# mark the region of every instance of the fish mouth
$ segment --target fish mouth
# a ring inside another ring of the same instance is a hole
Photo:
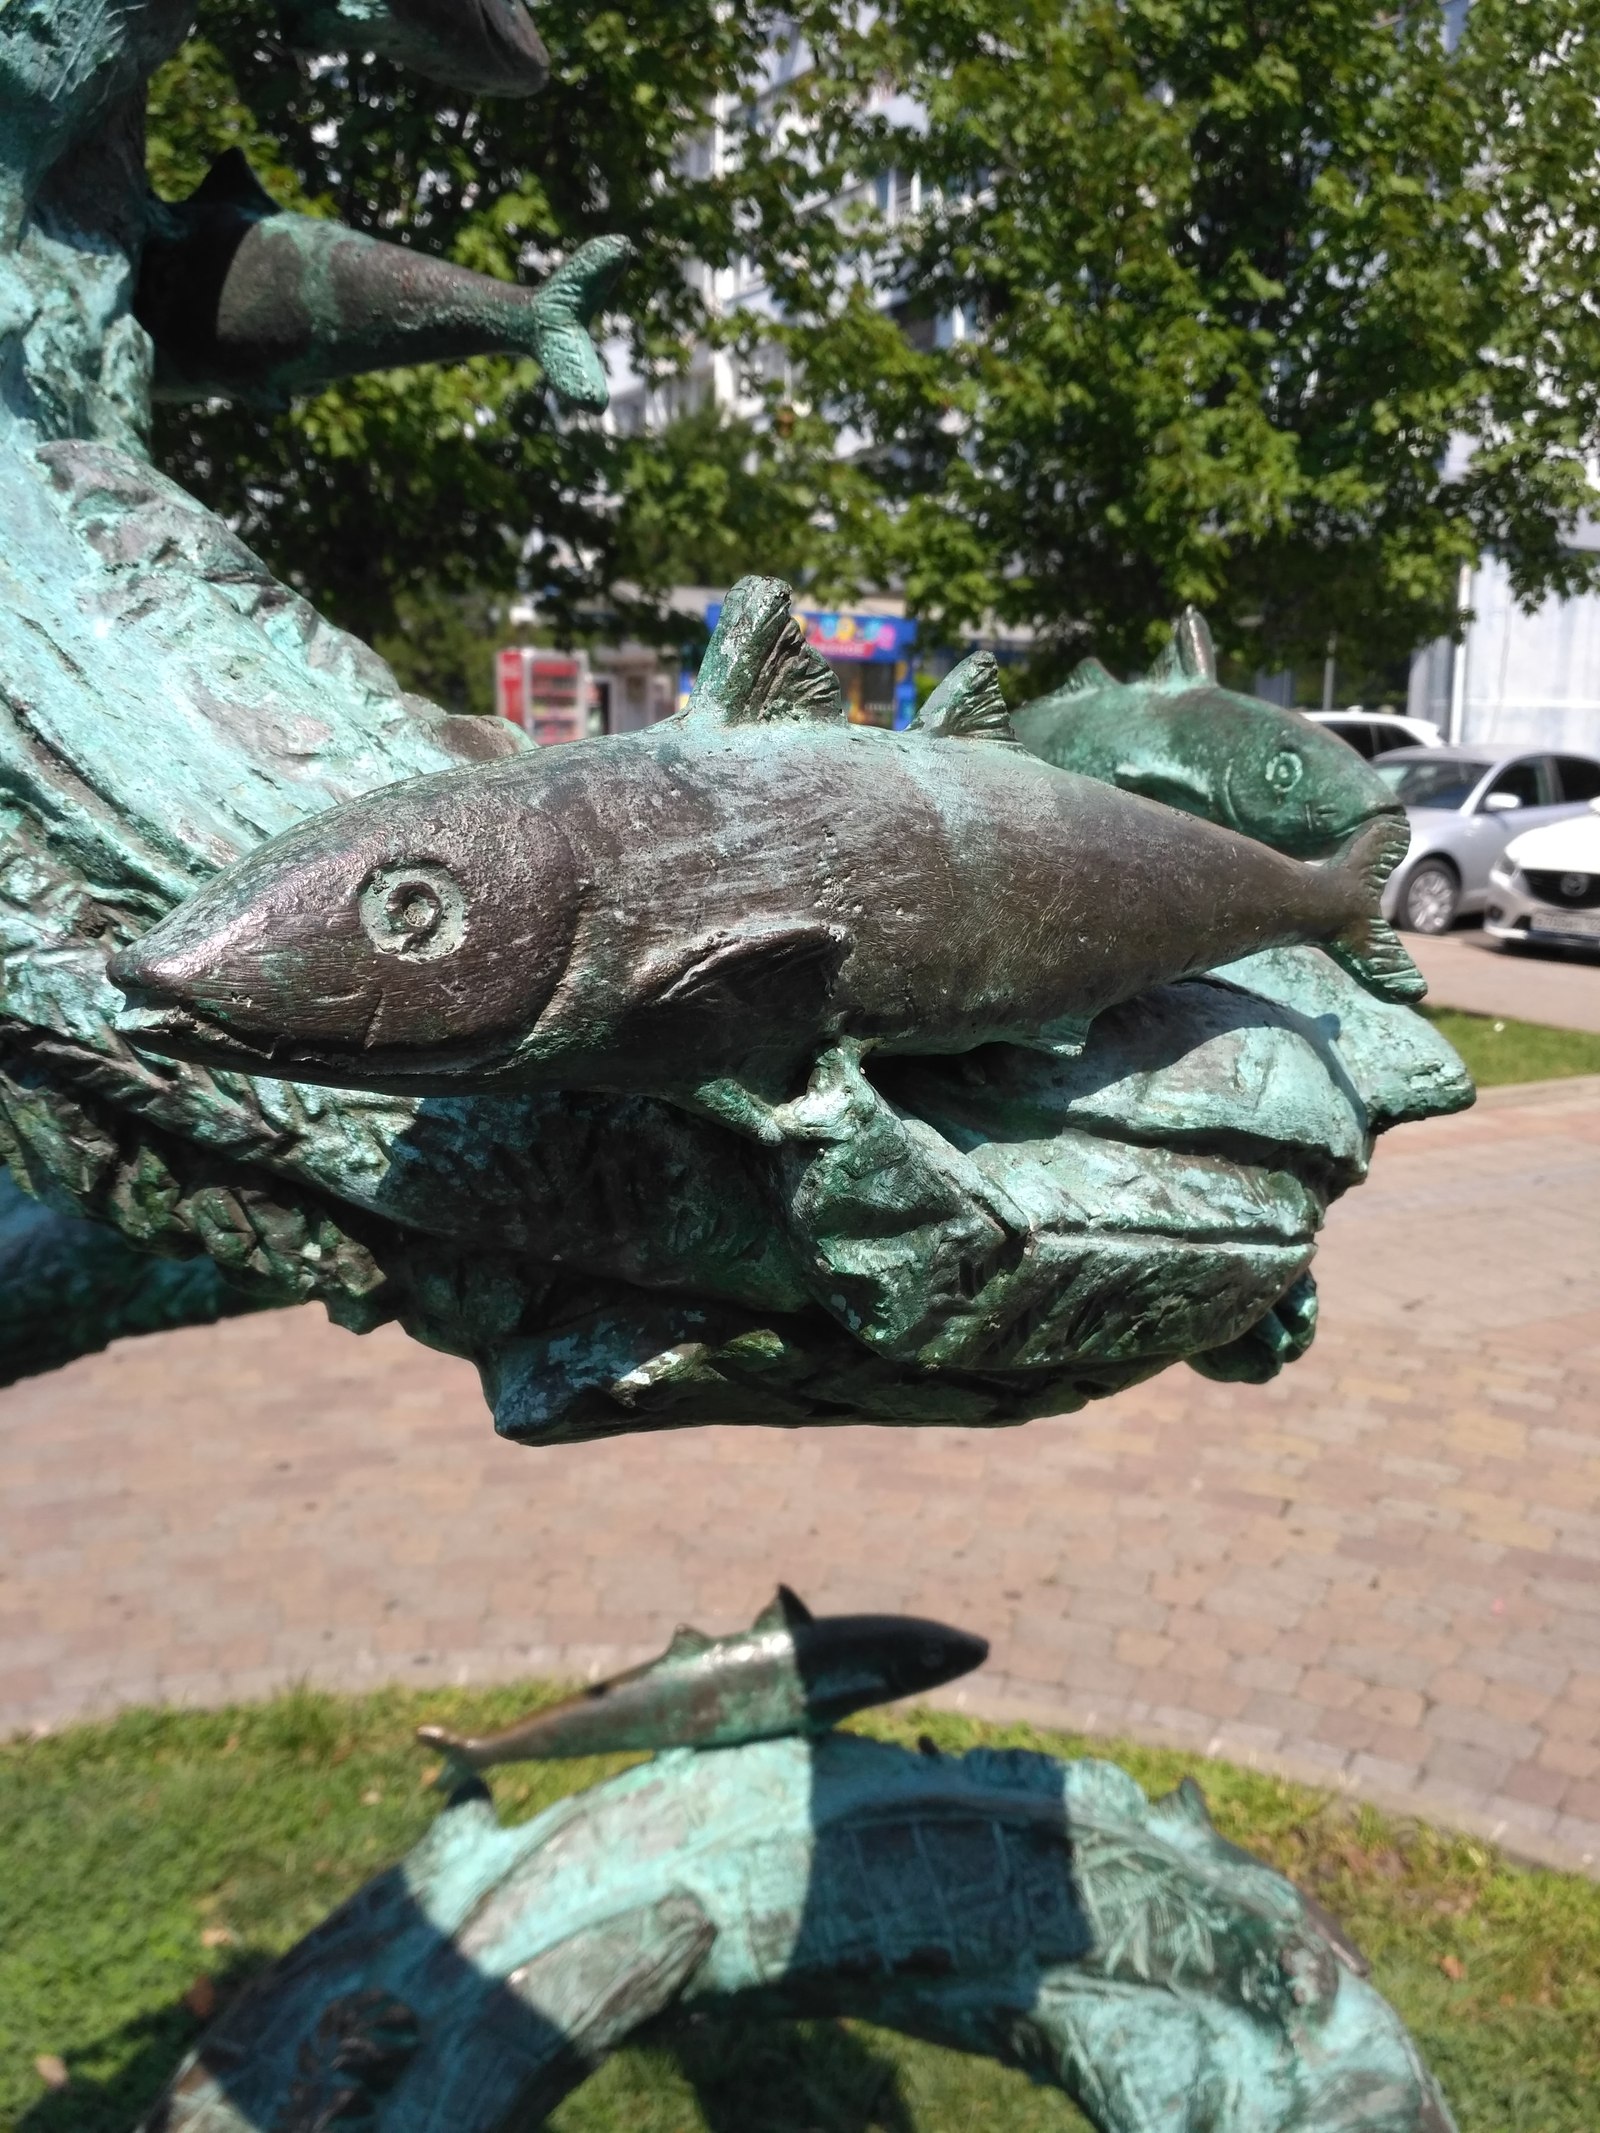
[[[150,1004],[130,992],[127,1005],[115,1016],[114,1027],[138,1052],[150,1052],[187,1063],[240,1068],[252,1072],[281,1071],[285,1047],[246,1038],[195,1010],[170,1004]]]
[[[501,1082],[517,1080],[513,1062],[493,1046],[418,1057],[375,1050],[343,1053],[332,1047],[315,1047],[292,1038],[253,1038],[196,1008],[142,995],[132,984],[123,985],[129,1002],[115,1017],[113,1028],[139,1053],[151,1053],[186,1064],[223,1069],[299,1083],[414,1098],[494,1091]]]

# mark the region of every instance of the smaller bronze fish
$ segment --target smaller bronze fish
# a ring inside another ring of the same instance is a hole
[[[1219,686],[1214,648],[1204,618],[1191,606],[1174,626],[1171,642],[1146,677],[1123,685],[1095,659],[1083,660],[1063,688],[1014,712],[1012,729],[1025,748],[1060,769],[1095,778],[1203,818],[1299,858],[1322,857],[1373,819],[1399,815],[1394,794],[1351,746],[1298,713]]]
[[[241,149],[224,151],[195,192],[180,203],[153,202],[135,301],[135,314],[156,345],[155,398],[168,402],[221,397],[275,411],[339,378],[385,368],[499,353],[527,354],[539,362],[556,393],[570,405],[603,410],[608,394],[604,368],[586,327],[632,253],[626,239],[608,235],[584,243],[535,290],[360,233],[334,221],[281,210],[255,177]]]
[[[870,1615],[815,1618],[791,1590],[783,1585],[749,1630],[715,1639],[681,1626],[662,1656],[530,1715],[495,1735],[463,1738],[435,1725],[418,1728],[418,1740],[460,1765],[479,1771],[500,1763],[679,1747],[712,1748],[829,1729],[853,1712],[930,1689],[979,1667],[989,1654],[985,1639],[914,1616]]]

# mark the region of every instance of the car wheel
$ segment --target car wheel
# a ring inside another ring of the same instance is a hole
[[[1460,882],[1453,869],[1441,860],[1424,860],[1412,870],[1401,892],[1401,922],[1406,929],[1429,935],[1441,935],[1448,932],[1454,924],[1460,900]]]

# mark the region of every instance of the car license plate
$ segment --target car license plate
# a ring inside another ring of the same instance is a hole
[[[1530,930],[1540,933],[1600,940],[1600,909],[1576,911],[1543,910],[1535,913],[1530,921]]]

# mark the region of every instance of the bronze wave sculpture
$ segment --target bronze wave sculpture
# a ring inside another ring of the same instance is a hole
[[[1220,1837],[1192,1780],[1153,1802],[1115,1765],[1012,1750],[944,1755],[924,1736],[918,1753],[830,1730],[829,1718],[977,1662],[980,1640],[904,1618],[800,1619],[783,1593],[753,1633],[696,1645],[601,1690],[587,1735],[658,1753],[515,1828],[499,1823],[484,1784],[461,1766],[521,1753],[580,1752],[581,1702],[535,1715],[511,1739],[463,1744],[446,1735],[448,1805],[403,1863],[369,1883],[264,1974],[193,2050],[145,2123],[144,2133],[305,2133],[337,2123],[472,2133],[536,2124],[605,2057],[647,2023],[657,2038],[708,2006],[732,2007],[745,2019],[848,2013],[1004,2062],[1068,2094],[1099,2133],[1454,2133],[1447,2106],[1356,1947],[1318,1903]]]
[[[129,1041],[249,1019],[219,956],[172,986],[161,944],[190,936],[286,848],[331,849],[381,788],[441,776],[449,799],[531,782],[563,793],[560,836],[579,849],[579,771],[518,762],[519,735],[408,699],[369,649],[330,627],[143,455],[151,388],[289,394],[362,365],[499,346],[538,353],[555,389],[592,406],[601,388],[584,330],[620,255],[602,243],[530,298],[282,218],[235,163],[177,208],[148,199],[139,140],[146,78],[185,31],[183,0],[19,0],[0,17],[0,1149],[35,1208],[0,1208],[26,1301],[0,1313],[0,1367],[11,1376],[125,1332],[315,1297],[355,1331],[389,1320],[478,1363],[499,1430],[530,1443],[711,1420],[995,1423],[1073,1407],[1183,1359],[1221,1377],[1267,1377],[1312,1338],[1315,1231],[1387,1126],[1470,1101],[1460,1063],[1404,1003],[1416,980],[1373,908],[1393,826],[1352,823],[1358,842],[1320,873],[1110,790],[1087,794],[1008,746],[986,669],[966,668],[892,751],[900,797],[923,779],[937,839],[840,839],[837,867],[809,848],[807,940],[740,939],[737,890],[709,940],[663,884],[664,1004],[683,1019],[648,1073],[486,1092],[313,1085]],[[1154,1804],[1108,1765],[1020,1755],[917,1756],[826,1730],[840,1714],[961,1673],[981,1644],[935,1624],[806,1622],[786,1603],[755,1633],[675,1651],[589,1704],[655,1758],[519,1829],[502,1829],[477,1784],[459,1791],[420,1848],[318,1928],[206,2037],[156,2110],[153,2128],[300,2133],[350,2120],[394,2133],[531,2123],[642,2021],[729,2002],[752,2014],[853,2011],[1003,2059],[1067,2090],[1102,2133],[1450,2133],[1439,2092],[1338,1930],[1284,1881],[1215,1836],[1193,1787]],[[750,589],[701,686],[718,726],[693,744],[757,766],[856,749],[771,587]],[[470,92],[529,93],[545,63],[521,0],[279,0],[287,33],[326,46],[357,36]],[[1071,836],[1054,830],[1062,905],[1040,862],[1023,885],[967,787],[1024,792],[1099,836],[1182,855],[1215,907],[1150,921],[1119,950],[1115,880],[1076,906]],[[437,980],[470,921],[446,862],[411,846],[339,880],[367,946]],[[457,1043],[473,998],[445,986],[400,1033],[402,1048]],[[511,1742],[444,1742],[459,1763],[572,1741],[572,1712],[529,1721]],[[885,893],[934,922],[897,998]],[[936,963],[951,882],[976,903],[959,986]],[[304,1008],[305,958],[242,1045],[280,1043]],[[699,857],[741,863],[731,801]],[[152,1002],[125,1027],[113,969]],[[640,847],[667,830],[644,800]],[[749,827],[770,847],[781,807]]]
[[[2,16],[0,491],[8,533],[0,564],[0,922],[7,940],[0,1045],[0,1146],[17,1183],[145,1251],[211,1263],[237,1309],[315,1298],[355,1330],[389,1320],[476,1361],[499,1429],[529,1443],[711,1419],[999,1422],[1071,1408],[1183,1359],[1222,1376],[1269,1376],[1312,1337],[1314,1238],[1329,1202],[1361,1176],[1385,1127],[1471,1100],[1449,1047],[1399,1003],[1417,980],[1371,905],[1394,832],[1341,798],[1335,825],[1369,841],[1320,872],[1099,788],[1018,873],[1010,796],[1050,785],[1004,738],[991,676],[969,665],[928,707],[923,738],[840,729],[829,680],[785,638],[782,592],[762,585],[734,605],[689,722],[619,757],[668,780],[671,749],[740,758],[691,857],[729,884],[716,914],[663,864],[670,827],[643,788],[604,796],[639,813],[630,892],[655,956],[652,1012],[630,1030],[604,915],[583,889],[593,946],[563,977],[588,994],[567,1035],[605,1040],[584,1074],[476,1094],[470,1074],[322,1092],[278,1075],[156,1058],[119,1027],[124,976],[228,893],[206,885],[287,836],[318,846],[380,787],[507,758],[448,792],[548,791],[580,877],[588,751],[523,763],[510,726],[447,716],[403,694],[371,651],[328,625],[141,455],[152,381],[281,393],[470,324],[475,345],[554,348],[552,383],[593,399],[595,370],[581,324],[618,263],[604,244],[532,296],[359,244],[343,280],[305,264],[341,233],[279,216],[233,166],[199,210],[150,202],[136,156],[144,77],[183,30],[184,9],[148,2],[77,36],[69,8],[51,38]],[[449,884],[377,872],[355,900],[363,953],[435,1004],[399,1033],[408,1065],[486,1006],[451,987]],[[1115,872],[1117,836],[1151,824],[1152,864],[1206,854],[1181,930],[1131,919]],[[907,819],[874,844],[875,772],[814,789],[809,846],[774,856],[796,813],[786,762],[866,763],[879,743]],[[394,9],[395,37],[461,33],[471,50],[434,55],[449,79],[518,11]],[[537,890],[528,844],[507,831],[501,906]],[[62,1323],[85,1345],[118,1331],[79,1299]],[[389,1081],[342,1039],[345,1082]],[[0,1368],[32,1368],[41,1350],[16,1340]],[[771,890],[759,925],[744,908],[757,875]],[[266,1019],[272,1044],[295,1012],[279,996]],[[337,14],[288,7],[293,35]],[[971,817],[975,785],[1007,796]],[[1076,864],[1080,823],[1099,857]]]

